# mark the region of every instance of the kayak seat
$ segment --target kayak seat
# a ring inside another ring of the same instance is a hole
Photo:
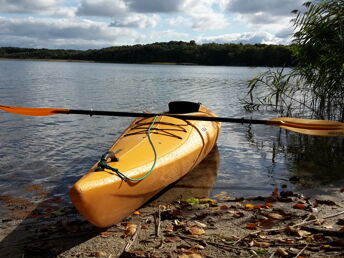
[[[174,101],[169,103],[169,109],[168,113],[178,114],[183,113],[189,113],[198,112],[200,108],[201,103],[198,103],[186,101]]]

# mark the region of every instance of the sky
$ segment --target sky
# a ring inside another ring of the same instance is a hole
[[[180,41],[189,41],[194,40],[198,44],[211,43],[234,43],[253,44],[257,43],[272,44],[287,44],[291,43],[292,27],[291,19],[295,16],[290,12],[295,9],[300,9],[304,0],[0,0],[0,47],[9,46],[35,48],[64,49],[96,49],[113,46],[124,45],[145,44],[157,42]]]

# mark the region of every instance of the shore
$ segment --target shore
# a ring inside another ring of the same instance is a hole
[[[319,188],[295,192],[288,191],[285,185],[277,187],[270,196],[243,198],[232,198],[229,193],[223,192],[212,198],[192,198],[185,196],[175,197],[179,193],[199,194],[185,189],[185,181],[181,180],[171,188],[124,220],[111,228],[101,229],[95,227],[86,221],[70,206],[54,209],[51,201],[50,212],[40,213],[37,207],[26,217],[21,219],[9,218],[2,218],[0,225],[0,249],[1,257],[191,257],[195,258],[202,257],[330,257],[343,255],[344,249],[344,182]],[[41,208],[50,206],[45,203]],[[58,197],[54,197],[57,204]]]

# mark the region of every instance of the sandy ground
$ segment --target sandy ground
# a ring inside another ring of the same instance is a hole
[[[213,152],[212,156],[198,166],[197,170],[193,171],[141,208],[137,212],[111,228],[104,229],[96,228],[81,217],[71,205],[65,203],[57,196],[51,196],[40,186],[30,186],[25,190],[31,195],[36,194],[36,202],[31,202],[24,199],[0,195],[0,201],[5,210],[0,211],[0,257],[179,257],[183,258],[218,257],[344,257],[344,182],[338,182],[334,185],[328,185],[314,189],[292,192],[284,185],[278,186],[269,196],[246,198],[234,198],[228,193],[223,192],[212,198],[201,198],[208,196],[216,179],[217,154]]]

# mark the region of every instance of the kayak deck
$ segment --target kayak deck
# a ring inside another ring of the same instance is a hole
[[[117,140],[109,150],[117,156],[112,160],[108,160],[107,165],[118,170],[128,178],[137,179],[144,178],[143,180],[137,181],[124,180],[114,171],[107,168],[99,170],[97,162],[71,189],[70,196],[73,203],[80,213],[93,224],[99,227],[107,227],[117,223],[137,209],[156,194],[170,184],[178,180],[199,163],[209,153],[216,143],[220,128],[220,123],[204,121],[187,121],[166,115],[162,115],[155,118],[136,118]],[[216,116],[212,112],[201,105],[199,111],[191,115],[204,116]],[[150,140],[147,132],[150,126]],[[156,163],[153,169],[152,166],[156,157]]]

